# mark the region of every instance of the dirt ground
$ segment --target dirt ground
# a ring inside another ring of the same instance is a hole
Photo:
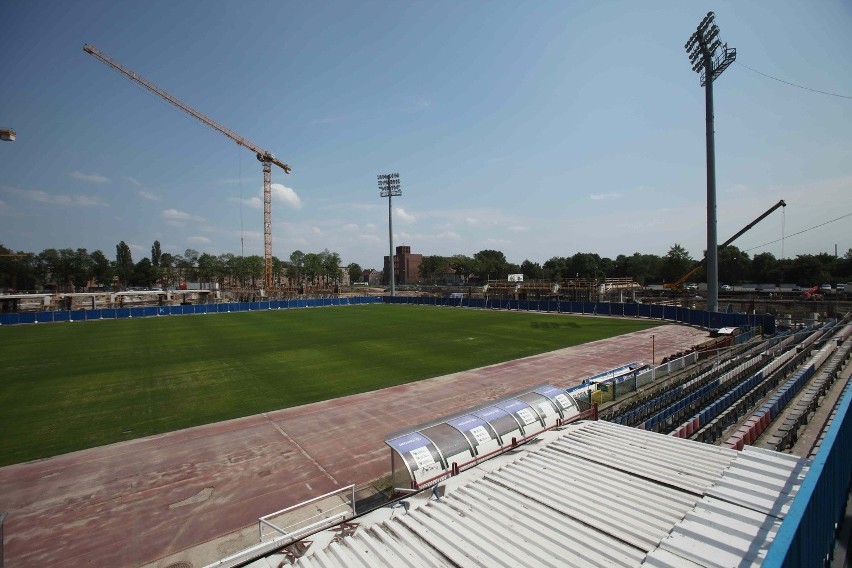
[[[390,433],[469,408],[543,382],[566,388],[578,384],[585,377],[634,361],[651,363],[653,341],[656,361],[706,340],[707,332],[671,323],[657,328],[527,358],[358,395],[238,419],[0,468],[0,511],[6,511],[4,558],[6,568],[56,565],[125,567],[164,566],[178,559],[197,567],[234,552],[231,534],[255,535],[258,517],[353,483],[367,483],[390,473],[390,452],[383,439]],[[203,543],[226,543],[204,548]]]

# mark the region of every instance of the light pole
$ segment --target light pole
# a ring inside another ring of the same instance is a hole
[[[708,291],[707,308],[708,312],[718,312],[718,256],[717,241],[715,164],[713,98],[713,82],[736,58],[736,49],[721,43],[718,37],[719,29],[715,23],[715,16],[713,12],[708,12],[686,44],[685,48],[693,65],[693,71],[700,73],[700,84],[705,87],[706,127],[707,179],[707,277]]]
[[[395,277],[392,229],[392,196],[401,196],[401,187],[398,173],[380,174],[377,176],[378,180],[378,186],[380,190],[380,196],[388,198],[389,237],[389,257],[390,279],[390,286],[391,296],[395,296]]]

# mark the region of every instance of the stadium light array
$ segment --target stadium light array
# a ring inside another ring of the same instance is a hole
[[[708,291],[707,312],[718,312],[718,267],[715,157],[713,98],[713,82],[736,58],[736,49],[730,48],[719,39],[719,29],[715,22],[714,12],[708,12],[684,46],[692,65],[692,70],[700,74],[700,83],[705,89],[706,126],[707,178],[707,261],[706,266]]]
[[[392,228],[392,196],[402,196],[400,180],[398,172],[389,174],[381,174],[377,175],[380,192],[380,196],[388,198],[389,236],[389,248],[390,288],[391,296],[395,296],[395,275]]]

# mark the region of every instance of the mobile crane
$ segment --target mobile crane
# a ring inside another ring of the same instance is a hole
[[[289,174],[291,170],[290,166],[277,159],[273,154],[202,114],[98,50],[90,44],[84,44],[83,50],[103,63],[124,75],[177,107],[240,145],[254,152],[262,165],[263,175],[264,229],[264,267],[263,282],[267,291],[273,288],[272,259],[271,210],[271,165],[276,165]]]
[[[717,251],[729,245],[742,235],[776,210],[781,207],[786,207],[786,202],[782,199],[761,215],[719,246]],[[677,280],[671,283],[663,283],[664,288],[677,292],[684,292],[684,283],[700,269],[706,264],[706,257],[697,263],[683,276]]]

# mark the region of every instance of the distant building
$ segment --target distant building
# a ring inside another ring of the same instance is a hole
[[[374,269],[366,269],[362,271],[361,282],[363,282],[373,286],[381,285],[382,281],[382,273]]]
[[[411,246],[397,246],[395,254],[393,258],[394,274],[396,284],[413,284],[419,282],[420,278],[420,267],[423,258],[421,254],[411,254]],[[383,279],[385,283],[389,284],[390,266],[390,257],[384,256],[384,274],[386,275]]]

